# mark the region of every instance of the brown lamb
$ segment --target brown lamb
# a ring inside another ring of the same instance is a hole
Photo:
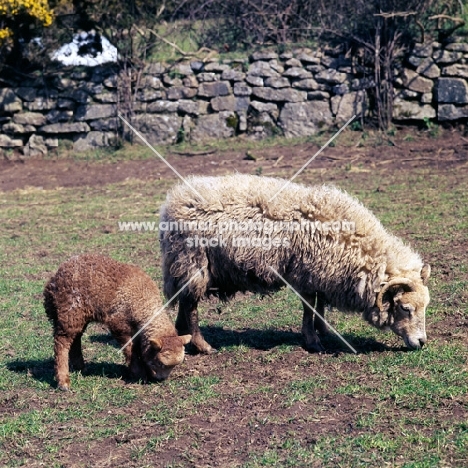
[[[60,390],[70,390],[69,359],[74,369],[81,371],[84,367],[81,342],[81,338],[89,322],[99,322],[105,324],[123,349],[131,377],[145,382],[149,379],[162,380],[167,378],[175,365],[180,364],[184,358],[184,345],[190,342],[191,335],[177,336],[177,331],[166,313],[161,310],[162,305],[158,288],[154,281],[138,267],[118,262],[105,256],[94,254],[86,254],[70,258],[60,266],[57,272],[46,285],[44,291],[44,304],[45,310],[54,327],[55,376]],[[141,330],[137,337],[133,336]]]

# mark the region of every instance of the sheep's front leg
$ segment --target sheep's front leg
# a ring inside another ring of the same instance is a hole
[[[197,306],[199,304],[195,300],[189,297],[184,297],[179,299],[179,309],[176,324],[176,328],[179,335],[191,334],[192,336],[191,342],[196,347],[199,352],[206,354],[212,354],[217,351],[205,341],[199,327],[199,322]]]
[[[138,352],[140,347],[140,339],[137,335],[135,341],[131,338],[134,334],[132,329],[126,324],[124,325],[117,321],[114,323],[107,323],[112,334],[122,348],[126,363],[128,367],[131,379],[140,380],[146,383],[147,379],[147,375],[146,370]]]
[[[318,315],[314,314],[314,326],[316,331],[320,333],[321,336],[325,335],[329,333],[329,328],[325,321],[322,320]],[[317,293],[316,311],[321,317],[325,318],[325,306],[326,302],[324,297],[321,293]]]
[[[325,351],[316,332],[314,325],[314,314],[311,307],[315,305],[316,294],[304,296],[305,301],[302,301],[303,307],[303,316],[302,333],[304,337],[305,341],[305,349],[310,352],[320,352]]]

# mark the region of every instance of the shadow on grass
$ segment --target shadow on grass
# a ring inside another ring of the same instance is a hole
[[[54,359],[42,360],[44,361],[38,360],[12,361],[6,364],[7,369],[13,372],[21,374],[26,374],[31,376],[38,381],[46,383],[53,387],[57,387],[54,376]],[[85,376],[101,376],[113,379],[122,379],[127,382],[132,381],[128,378],[126,366],[121,364],[107,363],[99,363],[87,362],[85,369],[81,372]]]
[[[261,330],[255,329],[231,330],[220,327],[212,326],[201,327],[202,333],[207,342],[217,349],[225,347],[240,346],[240,345],[259,350],[270,350],[278,346],[285,345],[303,347],[304,343],[301,333],[290,331],[284,331],[271,329]],[[364,338],[349,334],[342,334],[343,338],[347,341],[357,350],[359,354],[367,354],[372,352],[407,351],[404,346],[391,347],[372,338]],[[345,353],[353,354],[352,350],[335,335],[331,331],[330,334],[320,338],[326,354]],[[189,352],[195,354],[195,349],[191,346]]]

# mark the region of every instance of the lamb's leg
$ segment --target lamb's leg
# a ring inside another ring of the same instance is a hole
[[[69,354],[70,360],[73,370],[84,370],[85,365],[82,353],[82,347],[81,343],[82,333],[79,333],[75,338],[72,343]]]
[[[123,328],[121,321],[116,323],[109,323],[107,324],[112,334],[122,348],[126,363],[128,367],[131,378],[136,380],[147,381],[147,375],[146,370],[138,352],[139,351],[140,341],[138,335],[133,341],[131,337],[135,334],[130,326]]]
[[[315,330],[319,332],[321,336],[329,333],[329,329],[328,325],[315,314],[314,315],[314,324]],[[317,293],[317,297],[316,310],[324,319],[325,317],[325,304],[326,302],[324,297],[321,293]]]
[[[310,307],[315,305],[316,294],[312,295],[304,296],[305,301],[302,301],[303,307],[303,316],[302,333],[305,339],[305,349],[310,352],[318,352],[325,351],[316,332],[314,326],[314,313]]]
[[[176,322],[176,327],[179,335],[189,334],[193,335],[191,341],[198,351],[205,354],[211,354],[217,351],[205,341],[199,327],[199,323],[197,305],[197,301],[189,297],[184,297],[179,299],[179,307],[178,316]]]
[[[69,353],[73,340],[74,336],[56,334],[54,338],[55,370],[55,375],[59,390],[70,391],[69,363]]]

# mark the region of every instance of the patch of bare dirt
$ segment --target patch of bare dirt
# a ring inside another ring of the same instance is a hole
[[[463,137],[461,133],[456,131],[444,131],[439,138],[429,138],[423,134],[410,141],[393,138],[379,142],[378,146],[359,147],[355,146],[345,146],[329,147],[309,165],[309,169],[339,168],[345,167],[349,170],[368,172],[375,168],[382,168],[394,171],[412,167],[433,167],[439,171],[449,167],[468,166],[468,139]],[[137,179],[147,181],[162,179],[176,179],[174,173],[158,158],[152,159],[105,163],[79,161],[68,159],[28,159],[6,160],[0,161],[0,191],[10,191],[31,186],[52,189],[58,187],[96,186],[120,182],[126,179]],[[195,174],[212,175],[240,172],[290,176],[316,153],[319,147],[312,143],[292,146],[279,146],[254,150],[240,150],[200,154],[200,152],[169,153],[167,157],[171,164],[183,175]]]

